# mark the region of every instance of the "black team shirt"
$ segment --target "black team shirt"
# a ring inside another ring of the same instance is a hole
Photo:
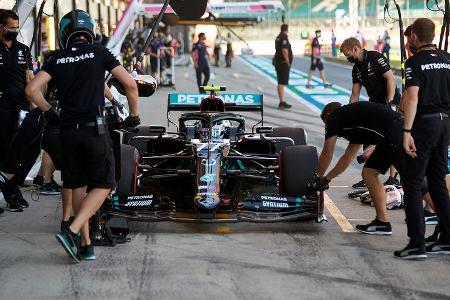
[[[29,48],[20,42],[14,41],[11,48],[8,49],[4,43],[0,42],[0,108],[16,110],[29,110],[29,103],[26,98],[25,93],[25,88],[27,83],[26,76],[27,70],[32,70],[32,59],[30,53]]]
[[[275,65],[279,65],[286,62],[285,61],[285,60],[282,53],[282,49],[287,49],[288,51],[289,62],[292,63],[293,59],[293,53],[291,47],[291,45],[286,34],[282,33],[280,33],[277,37],[275,41],[275,47],[276,51],[275,55],[274,60]]]
[[[110,71],[121,64],[119,62],[108,49],[100,45],[92,45],[85,42],[75,44],[65,49],[56,51],[51,54],[44,63],[42,70],[46,72],[50,75],[57,90],[59,102],[61,109],[61,117],[63,125],[72,125],[78,123],[85,123],[94,121],[99,112],[99,108],[103,112],[104,104],[104,85],[105,71]]]
[[[342,137],[349,141],[352,144],[367,144],[374,145],[384,143],[392,127],[393,122],[402,118],[400,113],[393,111],[388,105],[384,105],[363,101],[342,106],[338,108],[330,114],[325,124],[325,139],[335,136]]]
[[[358,83],[365,87],[366,90],[369,97],[369,101],[379,103],[386,104],[387,96],[387,81],[382,75],[390,70],[391,70],[390,66],[386,58],[381,54],[375,51],[370,51],[364,50],[364,62],[358,62],[353,66],[352,77],[353,85]]]
[[[437,50],[421,50],[405,62],[406,82],[406,87],[417,86],[419,87],[418,101],[416,117],[426,114],[435,113],[449,113],[450,101],[450,54],[445,51]]]

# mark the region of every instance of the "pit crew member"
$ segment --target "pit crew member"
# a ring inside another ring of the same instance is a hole
[[[17,37],[19,32],[19,17],[13,10],[0,10],[0,142],[0,166],[4,165],[9,146],[18,127],[19,114],[20,110],[30,111],[30,106],[25,95],[25,85],[33,78],[32,65],[32,60],[29,47],[17,41]],[[0,174],[0,187],[8,206],[6,207],[11,211],[22,211],[22,206],[27,207],[28,203],[21,197],[20,190],[8,184],[8,178],[4,174]],[[0,213],[4,211],[0,208]]]
[[[406,153],[402,179],[403,183],[406,219],[410,241],[404,249],[393,252],[396,257],[408,259],[422,259],[427,257],[427,252],[434,253],[445,253],[450,254],[450,202],[445,180],[447,169],[447,158],[449,134],[450,82],[450,54],[444,51],[439,50],[432,44],[435,34],[435,24],[428,18],[419,18],[412,25],[410,40],[417,52],[405,62],[406,80],[406,92],[402,100],[405,118],[403,132],[403,146]],[[420,187],[425,175],[427,179],[429,192],[433,201],[438,217],[441,234],[438,241],[426,247],[424,238],[425,230],[422,196]]]
[[[137,126],[140,122],[138,114],[138,90],[135,82],[117,60],[107,49],[100,45],[94,45],[95,33],[95,21],[85,12],[81,10],[74,10],[65,15],[60,21],[59,40],[62,49],[56,51],[46,60],[42,69],[28,85],[26,89],[26,93],[33,103],[43,110],[48,119],[57,121],[59,117],[43,97],[40,89],[53,79],[58,91],[61,110],[61,131],[60,138],[62,150],[62,176],[64,188],[73,189],[73,205],[75,212],[75,217],[68,230],[56,235],[57,239],[69,255],[78,262],[81,257],[92,257],[93,251],[88,234],[83,231],[81,245],[77,235],[89,219],[98,209],[115,185],[114,159],[109,134],[105,127],[103,115],[104,103],[104,79],[105,71],[109,71],[125,88],[130,110],[130,116],[125,120],[126,126],[132,127]],[[84,194],[86,186],[88,193]]]
[[[349,102],[351,103],[359,101],[362,86],[364,86],[369,97],[369,101],[382,104],[397,104],[400,98],[400,94],[396,86],[394,75],[386,58],[377,51],[368,51],[364,49],[358,39],[351,37],[343,41],[340,50],[346,57],[349,62],[354,64],[352,72],[352,91]],[[390,176],[388,180],[385,184],[398,185],[399,183],[395,176],[396,171],[392,167],[390,170]],[[364,188],[365,184],[363,180],[352,185],[355,188]]]
[[[357,102],[342,106],[337,102],[333,102],[326,105],[322,112],[321,117],[325,124],[325,141],[319,160],[318,175],[322,178],[318,179],[322,189],[327,188],[330,181],[345,171],[355,157],[362,144],[376,145],[375,149],[364,165],[362,173],[375,207],[377,217],[367,225],[356,225],[356,229],[362,233],[378,235],[392,235],[391,225],[387,216],[385,188],[378,177],[386,172],[392,164],[399,168],[402,155],[401,142],[403,121],[401,114],[392,110],[389,106],[368,102]],[[328,168],[332,160],[338,136],[350,141],[345,152],[334,167],[327,173]]]
[[[275,48],[276,52],[273,58],[273,63],[276,70],[278,83],[277,90],[279,98],[279,109],[287,109],[293,107],[284,100],[284,93],[285,85],[289,84],[289,79],[290,69],[293,59],[293,55],[290,43],[288,39],[288,25],[282,23],[280,33],[275,40]]]

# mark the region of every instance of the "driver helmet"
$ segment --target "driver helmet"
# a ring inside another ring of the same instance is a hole
[[[88,13],[82,10],[76,9],[64,15],[60,21],[59,26],[59,30],[58,35],[59,43],[61,48],[65,49],[78,37],[82,35],[87,39],[90,44],[93,44],[95,40],[95,23],[94,19],[90,17]]]

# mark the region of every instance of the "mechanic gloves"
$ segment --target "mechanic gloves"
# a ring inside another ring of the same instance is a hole
[[[139,116],[128,116],[124,121],[124,126],[127,128],[133,128],[139,125],[140,125],[140,120]]]
[[[43,113],[46,121],[48,125],[58,126],[61,124],[61,120],[59,115],[53,107]]]
[[[329,182],[331,181],[324,177],[320,177],[317,175],[316,174],[314,178],[307,186],[308,190],[313,191],[324,191],[328,189],[329,189]]]

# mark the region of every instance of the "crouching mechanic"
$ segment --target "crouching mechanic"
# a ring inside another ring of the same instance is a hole
[[[62,176],[64,189],[72,189],[73,205],[75,216],[68,230],[63,231],[56,235],[57,239],[69,255],[78,262],[81,257],[92,256],[93,249],[90,243],[88,233],[83,229],[81,244],[77,235],[89,219],[100,207],[109,193],[115,186],[115,166],[110,136],[104,125],[104,81],[105,71],[109,71],[125,88],[130,110],[130,116],[125,121],[125,126],[134,127],[140,123],[138,112],[138,90],[135,82],[117,60],[107,49],[100,45],[94,45],[95,35],[95,22],[85,11],[75,10],[65,15],[60,21],[59,40],[61,48],[48,57],[42,69],[28,85],[26,89],[27,96],[46,114],[47,118],[57,122],[59,117],[43,97],[40,89],[53,79],[58,91],[60,103],[61,130],[60,137],[62,152]]]
[[[399,170],[401,169],[400,163],[402,159],[402,130],[403,122],[401,114],[392,110],[389,106],[368,102],[357,102],[342,106],[339,102],[333,102],[326,105],[322,112],[321,117],[325,124],[325,142],[319,159],[318,176],[318,185],[322,190],[327,189],[330,181],[345,171],[355,157],[362,144],[376,145],[375,150],[366,162],[362,171],[362,175],[374,204],[376,212],[376,218],[367,225],[357,225],[356,229],[363,233],[381,235],[392,235],[391,225],[387,217],[385,189],[378,176],[384,174],[392,164]],[[332,160],[338,136],[350,141],[344,153],[335,166],[327,174],[326,172]]]

